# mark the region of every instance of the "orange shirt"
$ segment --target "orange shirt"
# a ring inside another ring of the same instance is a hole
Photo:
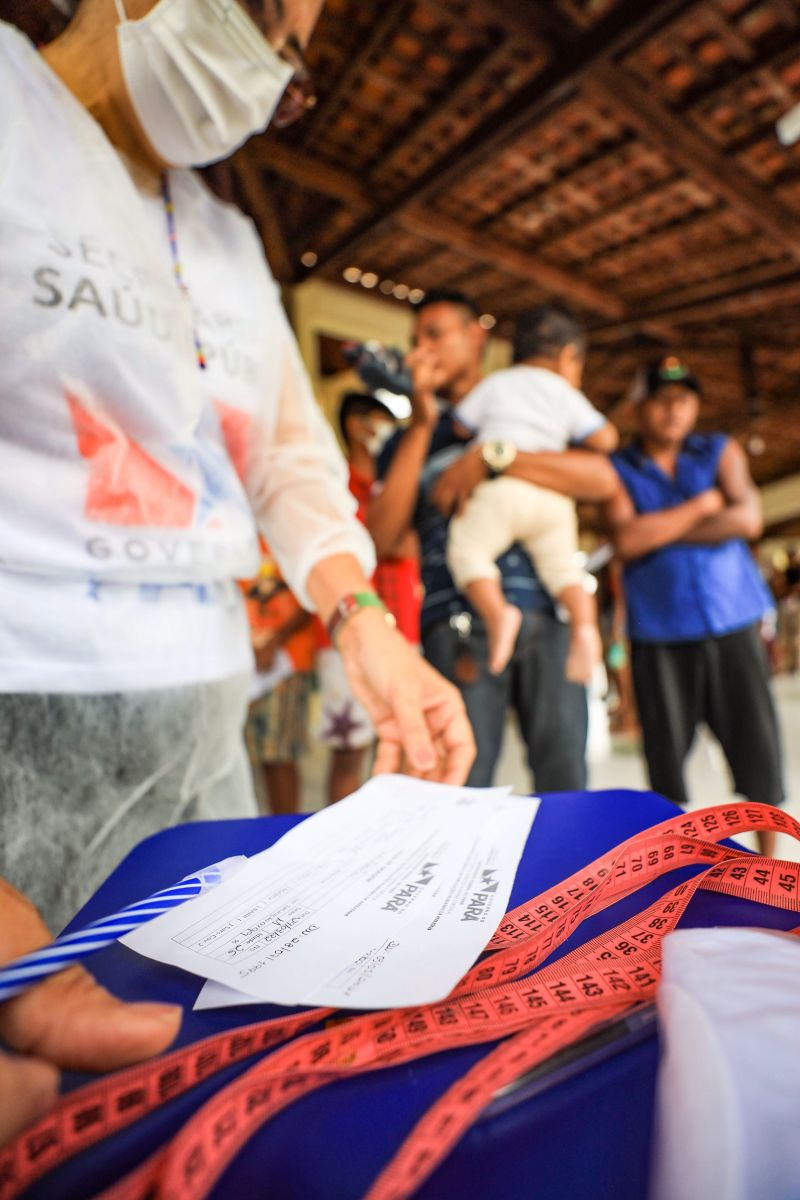
[[[248,617],[252,633],[274,632],[281,629],[302,610],[300,605],[283,580],[266,544],[262,542],[263,559],[259,575],[253,580],[239,582],[245,597]],[[304,627],[294,632],[282,645],[298,672],[307,672],[312,669],[316,648],[316,637],[313,623],[309,620]]]

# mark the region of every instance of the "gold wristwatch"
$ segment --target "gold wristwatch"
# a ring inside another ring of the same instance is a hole
[[[511,466],[517,455],[517,448],[514,443],[507,441],[491,441],[483,444],[481,448],[481,457],[487,469],[489,478],[493,479],[502,474]]]

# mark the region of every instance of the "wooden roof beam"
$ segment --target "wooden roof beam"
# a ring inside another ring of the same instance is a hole
[[[520,4],[519,0],[471,0],[471,7],[482,15],[494,21],[511,35],[528,39],[534,42],[541,42],[543,34],[546,38],[549,31],[549,23],[546,14],[542,16],[542,10],[529,3]]]
[[[359,212],[372,211],[377,199],[353,175],[304,152],[289,146],[273,138],[256,138],[235,156],[235,161],[250,159],[262,170],[269,170],[297,185],[340,202]]]
[[[620,158],[637,140],[630,137],[604,151],[596,157],[583,162],[568,173],[560,175],[546,185],[538,184],[504,204],[500,209],[482,222],[480,227],[482,231],[492,231],[509,217],[530,206],[550,203],[565,186],[585,186],[585,177],[592,178],[602,174]],[[598,213],[596,220],[602,215]]]
[[[233,161],[233,167],[249,209],[254,218],[266,251],[271,268],[277,280],[282,283],[294,282],[297,276],[297,265],[291,252],[276,211],[276,207],[258,168],[244,156],[239,153]]]
[[[400,143],[389,149],[378,164],[378,174],[383,178],[395,162],[402,157],[415,142],[425,139],[430,132],[435,130],[447,110],[459,108],[477,79],[486,74],[490,73],[508,52],[508,39],[502,39],[474,69],[469,72],[453,87],[448,96],[446,107],[435,106],[423,113],[422,117],[413,124]]]
[[[578,274],[568,274],[522,251],[506,246],[499,246],[455,220],[415,208],[406,208],[397,218],[398,223],[407,232],[439,242],[477,261],[501,268],[533,285],[568,299],[582,308],[605,315],[621,317],[626,309],[616,297],[583,281]]]
[[[642,330],[646,322],[663,319],[678,327],[693,324],[710,324],[724,317],[745,317],[793,304],[800,304],[800,273],[789,278],[752,289],[724,293],[701,302],[674,306],[664,305],[648,310],[641,309],[641,318],[636,320],[635,327]],[[604,341],[635,325],[631,320],[602,326],[590,334],[594,340]],[[685,340],[688,334],[684,331],[677,336]]]
[[[331,118],[336,112],[363,69],[383,47],[385,42],[394,32],[408,9],[408,0],[385,0],[378,10],[378,16],[367,37],[357,52],[349,61],[329,93],[320,101],[303,132],[303,145],[306,149],[315,143]]]
[[[402,193],[376,217],[365,221],[318,265],[340,267],[362,252],[379,231],[389,227],[398,214],[411,205],[418,204],[453,184],[513,142],[533,125],[535,120],[560,105],[585,76],[601,64],[624,52],[667,22],[695,4],[698,0],[653,0],[645,6],[638,0],[622,0],[608,16],[600,20],[594,28],[575,39],[568,55],[559,56],[525,87],[519,90],[498,110],[489,115],[475,131],[457,147],[448,146],[441,158],[425,175]]]
[[[744,171],[691,128],[680,115],[675,113],[657,99],[651,90],[640,84],[620,68],[609,64],[598,64],[586,89],[587,95],[613,108],[649,142],[658,145],[670,159],[687,171],[713,194],[717,195],[734,210],[743,214],[756,226],[785,246],[794,257],[800,259],[800,221]]]

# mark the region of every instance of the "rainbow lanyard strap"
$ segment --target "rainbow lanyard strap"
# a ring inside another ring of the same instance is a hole
[[[192,333],[198,365],[201,370],[207,370],[207,362],[202,343],[197,330],[194,311],[189,291],[184,278],[178,245],[174,202],[168,173],[164,172],[161,177],[161,191],[166,217],[174,274],[179,288],[186,298],[192,312]]]

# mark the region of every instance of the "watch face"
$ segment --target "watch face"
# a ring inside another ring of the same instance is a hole
[[[482,449],[482,455],[488,467],[495,472],[501,472],[513,463],[516,456],[516,447],[511,443],[502,441],[486,443]]]

